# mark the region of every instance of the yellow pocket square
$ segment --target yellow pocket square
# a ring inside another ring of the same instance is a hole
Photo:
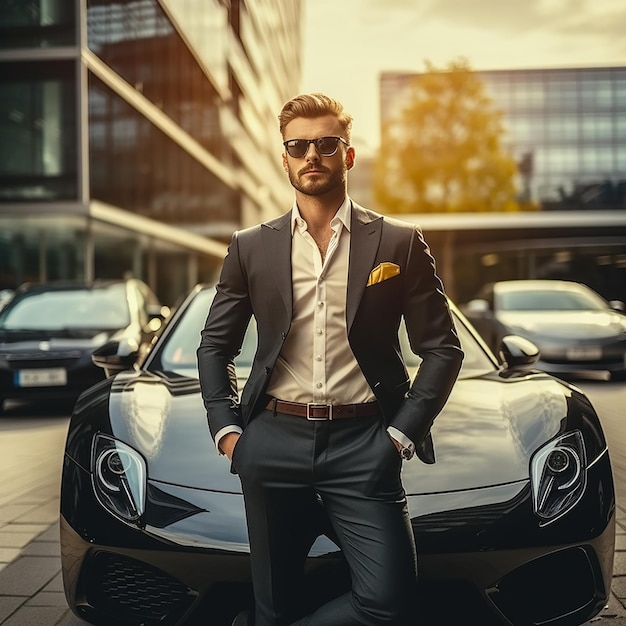
[[[400,266],[394,263],[388,262],[381,263],[371,271],[366,286],[370,286],[381,282],[400,274]]]

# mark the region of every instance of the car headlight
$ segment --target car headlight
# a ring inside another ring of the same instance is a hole
[[[534,454],[531,460],[531,483],[534,512],[540,519],[540,526],[544,526],[556,520],[564,515],[576,505],[583,495],[587,482],[585,446],[581,432],[577,430],[563,435],[547,443]]]
[[[145,511],[147,471],[145,461],[139,453],[126,444],[112,437],[102,434],[97,434],[93,440],[91,461],[92,465],[92,478],[94,490],[100,504],[115,516],[128,523],[132,523],[138,526],[143,526],[142,517]]]

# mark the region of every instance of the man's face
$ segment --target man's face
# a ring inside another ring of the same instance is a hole
[[[287,173],[291,184],[298,191],[306,195],[319,196],[341,189],[345,190],[347,170],[352,168],[354,161],[354,149],[340,141],[336,152],[331,156],[324,156],[319,154],[314,143],[308,144],[306,153],[300,158],[294,158],[285,151],[283,155],[283,167]],[[347,139],[343,130],[335,117],[330,115],[317,118],[297,118],[288,123],[284,130],[284,141],[295,139],[317,139],[321,137],[340,137]]]

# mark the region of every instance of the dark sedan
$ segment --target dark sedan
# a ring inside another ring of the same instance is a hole
[[[624,302],[616,300],[608,302],[588,287],[576,282],[557,280],[512,280],[493,283],[485,286],[476,298],[462,307],[463,312],[495,352],[503,336],[510,334],[520,335],[535,343],[541,352],[537,367],[556,375],[562,375],[590,371],[609,371],[613,379],[624,380],[626,376],[626,319]]]
[[[582,391],[545,373],[527,369],[538,356],[535,346],[521,338],[507,337],[500,346],[507,363],[499,364],[455,308],[458,330],[466,356],[460,377],[433,430],[437,462],[428,466],[415,459],[404,463],[403,474],[419,556],[420,597],[416,597],[416,624],[574,625],[590,619],[604,607],[610,590],[615,536],[615,495],[607,442],[594,409]],[[216,451],[208,427],[197,378],[196,356],[199,334],[215,291],[200,286],[179,306],[140,369],[122,371],[133,363],[124,341],[111,342],[96,352],[93,359],[117,374],[80,396],[70,422],[63,466],[60,527],[64,587],[69,606],[81,618],[95,624],[229,624],[235,611],[252,602],[245,516],[239,480]],[[348,583],[342,555],[327,527],[321,504],[314,542],[309,553],[302,606],[342,592]],[[244,381],[256,346],[252,326],[239,358],[238,377]],[[410,368],[420,367],[418,359],[410,357]],[[438,617],[429,622],[430,610]]]
[[[74,401],[82,391],[105,378],[104,371],[92,363],[91,353],[110,339],[124,337],[132,344],[137,358],[144,352],[168,313],[145,283],[134,279],[114,281],[97,281],[91,284],[68,282],[53,282],[42,284],[27,284],[18,289],[10,301],[0,312],[0,413],[5,399],[41,400],[53,398]]]

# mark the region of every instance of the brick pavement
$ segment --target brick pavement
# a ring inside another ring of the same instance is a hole
[[[83,626],[87,623],[75,617],[69,610],[65,601],[60,570],[60,555],[58,531],[58,498],[50,495],[59,493],[59,476],[50,476],[28,491],[0,500],[0,625],[5,626]],[[610,601],[601,614],[586,624],[590,626],[626,626],[626,524],[626,508],[618,507],[614,576]]]

